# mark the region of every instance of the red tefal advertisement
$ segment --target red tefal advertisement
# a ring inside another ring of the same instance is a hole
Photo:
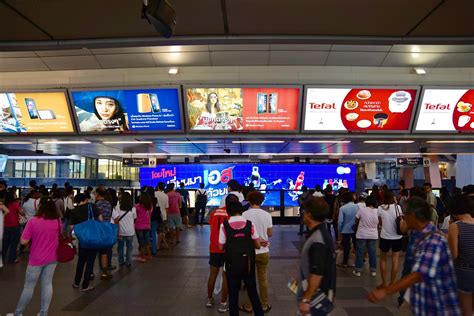
[[[186,88],[186,94],[189,129],[195,131],[201,130],[266,131],[298,131],[298,115],[300,95],[300,88],[294,87],[290,88],[274,87],[248,87],[226,88]]]
[[[369,131],[374,132],[397,131],[409,131],[414,106],[418,90],[411,88],[399,88],[395,89],[375,88],[307,88],[306,95],[304,127],[304,131],[336,131],[359,132]]]
[[[415,127],[415,132],[456,132],[465,133],[474,132],[474,90],[459,88],[434,89],[428,88],[424,90],[419,110]]]

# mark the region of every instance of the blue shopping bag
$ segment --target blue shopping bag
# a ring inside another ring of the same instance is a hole
[[[90,203],[88,206],[88,220],[74,226],[74,231],[76,236],[79,241],[81,248],[92,249],[106,249],[110,248],[117,242],[118,232],[118,225],[111,223],[107,221],[99,221],[94,219],[94,215],[92,210],[92,206]]]

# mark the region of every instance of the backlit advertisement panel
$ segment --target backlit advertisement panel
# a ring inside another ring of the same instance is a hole
[[[4,92],[0,92],[0,133],[56,133],[60,134],[67,133],[74,133],[74,129],[69,109],[66,93],[63,91],[50,91],[46,92],[16,92],[12,93]]]
[[[232,131],[297,131],[299,118],[300,88],[295,87],[194,87],[185,89],[188,118],[188,126],[190,131],[207,131],[211,130]]]
[[[96,90],[80,90],[71,92],[72,101],[75,108],[77,118],[80,132],[84,133],[99,132],[108,132],[112,133],[129,132],[144,132],[165,131],[169,132],[182,131],[182,126],[180,109],[179,88],[161,88],[145,89],[118,89]]]
[[[357,88],[347,87],[336,88],[320,87],[311,87],[306,89],[304,131],[310,132],[315,131],[319,132],[330,131],[353,132],[394,132],[409,131],[418,89],[411,87],[383,88],[361,87]]]
[[[280,190],[285,190],[284,197],[285,206],[298,206],[297,200],[302,186],[306,185],[309,189],[318,184],[324,187],[331,183],[336,191],[340,187],[345,187],[355,191],[355,179],[356,173],[355,166],[350,164],[322,164],[318,165],[294,164],[184,164],[168,165],[160,165],[155,168],[140,168],[140,184],[156,187],[159,182],[176,183],[185,182],[186,188],[199,189],[200,183],[204,183],[209,199],[208,206],[218,206],[223,196],[227,194],[227,183],[232,179],[236,179],[240,184],[248,185],[253,182],[254,187],[264,193],[265,197],[264,206],[280,206]]]

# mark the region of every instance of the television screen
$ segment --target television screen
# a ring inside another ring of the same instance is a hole
[[[6,172],[5,171],[8,159],[8,156],[6,155],[0,155],[0,173]]]
[[[155,187],[160,182],[168,183],[173,182],[178,184],[183,181],[187,189],[199,189],[200,182],[204,184],[209,196],[208,206],[218,206],[223,198],[227,193],[227,183],[232,179],[237,180],[240,184],[248,186],[252,185],[258,190],[264,193],[265,197],[264,206],[277,206],[281,205],[280,196],[281,189],[284,193],[284,206],[298,206],[298,197],[301,193],[302,185],[312,188],[319,184],[322,188],[331,183],[336,191],[339,187],[345,187],[351,190],[355,190],[355,182],[356,172],[355,165],[349,164],[320,164],[316,165],[302,164],[177,164],[175,165],[160,165],[155,168],[140,168],[140,186],[146,185]]]

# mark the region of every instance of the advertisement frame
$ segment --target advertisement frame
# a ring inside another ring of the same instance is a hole
[[[414,125],[415,114],[418,108],[422,86],[410,85],[399,85],[401,86],[393,85],[394,86],[386,85],[313,85],[304,85],[304,99],[302,105],[302,111],[301,134],[329,134],[350,135],[359,134],[363,135],[368,134],[403,134],[410,133]],[[413,110],[411,114],[408,130],[393,130],[371,131],[370,130],[364,131],[352,131],[330,130],[309,131],[305,130],[306,116],[307,90],[312,88],[322,88],[329,89],[333,88],[338,89],[344,88],[347,89],[364,89],[362,88],[371,89],[405,89],[416,90],[416,96],[413,105]]]
[[[429,89],[444,90],[463,89],[474,90],[474,86],[447,86],[444,85],[440,86],[423,86],[420,94],[419,101],[417,108],[416,116],[414,120],[411,132],[412,134],[423,135],[423,134],[430,135],[438,134],[445,135],[470,135],[473,133],[465,132],[461,132],[457,130],[451,131],[417,131],[416,126],[418,122],[421,110],[423,100],[425,92]]]
[[[185,134],[184,125],[182,94],[182,87],[179,85],[172,85],[168,86],[164,85],[159,86],[128,86],[124,87],[116,86],[111,87],[77,88],[71,88],[67,89],[69,95],[70,101],[70,105],[73,112],[73,116],[77,129],[77,133],[80,135],[96,135],[100,132],[100,135],[146,135],[169,134]],[[72,94],[73,92],[90,91],[101,91],[124,90],[136,90],[139,89],[178,89],[178,103],[179,117],[181,121],[181,127],[179,130],[167,131],[136,131],[118,132],[114,131],[88,132],[81,132],[77,115],[76,108],[74,103]]]
[[[183,97],[182,95],[185,117],[186,121],[185,122],[187,133],[199,135],[212,134],[252,134],[296,134],[300,132],[301,128],[301,106],[303,98],[304,86],[296,84],[267,84],[269,85],[261,84],[214,84],[199,84],[197,85],[183,85],[182,88]],[[267,88],[298,88],[299,94],[297,112],[297,125],[295,129],[290,131],[274,130],[244,130],[240,131],[228,130],[194,130],[189,127],[187,100],[185,98],[186,90],[196,88]]]
[[[20,136],[21,137],[29,135],[38,136],[68,136],[77,135],[78,133],[75,116],[73,116],[70,97],[68,89],[64,88],[56,88],[52,89],[10,89],[12,90],[6,89],[0,89],[0,93],[48,93],[61,92],[65,94],[66,104],[67,108],[73,130],[72,132],[43,132],[45,133],[37,132],[13,133],[0,133],[1,137],[16,137]]]

